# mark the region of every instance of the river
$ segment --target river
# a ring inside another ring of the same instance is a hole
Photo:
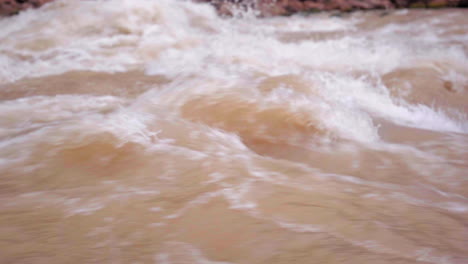
[[[460,264],[468,262],[468,11],[463,9],[375,11],[344,13],[319,13],[256,19],[254,12],[239,13],[230,18],[219,17],[210,5],[170,0],[147,1],[137,0],[83,1],[59,1],[0,20],[0,263],[153,263],[168,264],[191,263],[283,264],[298,263],[423,263]]]

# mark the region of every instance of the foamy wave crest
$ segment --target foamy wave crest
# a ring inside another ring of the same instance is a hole
[[[0,50],[0,82],[13,81],[25,77],[40,76],[63,73],[67,71],[83,69],[108,72],[123,71],[156,57],[160,51],[175,46],[189,46],[198,39],[197,35],[211,30],[213,22],[207,23],[207,21],[218,19],[213,9],[206,5],[195,4],[188,1],[179,1],[163,0],[153,1],[135,0],[88,1],[68,0],[51,3],[36,11],[23,12],[16,17],[0,19],[0,26],[3,30],[0,34],[1,45]]]

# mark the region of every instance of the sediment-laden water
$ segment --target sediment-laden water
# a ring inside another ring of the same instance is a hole
[[[248,13],[232,18],[220,18],[209,5],[171,0],[145,1],[76,1],[57,1],[40,9],[0,19],[0,263],[292,263],[436,263],[457,264],[468,263],[468,15],[466,10],[414,10],[358,12],[337,16],[327,13],[258,19]]]

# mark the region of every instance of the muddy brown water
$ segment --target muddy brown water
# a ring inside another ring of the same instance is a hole
[[[178,1],[132,1],[114,0],[105,5],[84,1],[58,1],[39,10],[0,20],[0,112],[0,263],[393,263],[467,263],[468,233],[468,31],[468,13],[464,10],[405,10],[386,12],[359,12],[337,17],[326,14],[260,19],[249,16],[227,19],[218,18],[210,6]]]

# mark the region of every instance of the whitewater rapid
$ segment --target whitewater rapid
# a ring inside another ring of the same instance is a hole
[[[219,17],[211,5],[175,0],[120,0],[96,1],[61,0],[0,20],[0,263],[421,263],[463,263],[467,260],[468,186],[468,50],[467,11],[461,9],[378,11],[341,14],[320,13],[287,17],[257,18],[254,11],[236,13],[236,17]]]

